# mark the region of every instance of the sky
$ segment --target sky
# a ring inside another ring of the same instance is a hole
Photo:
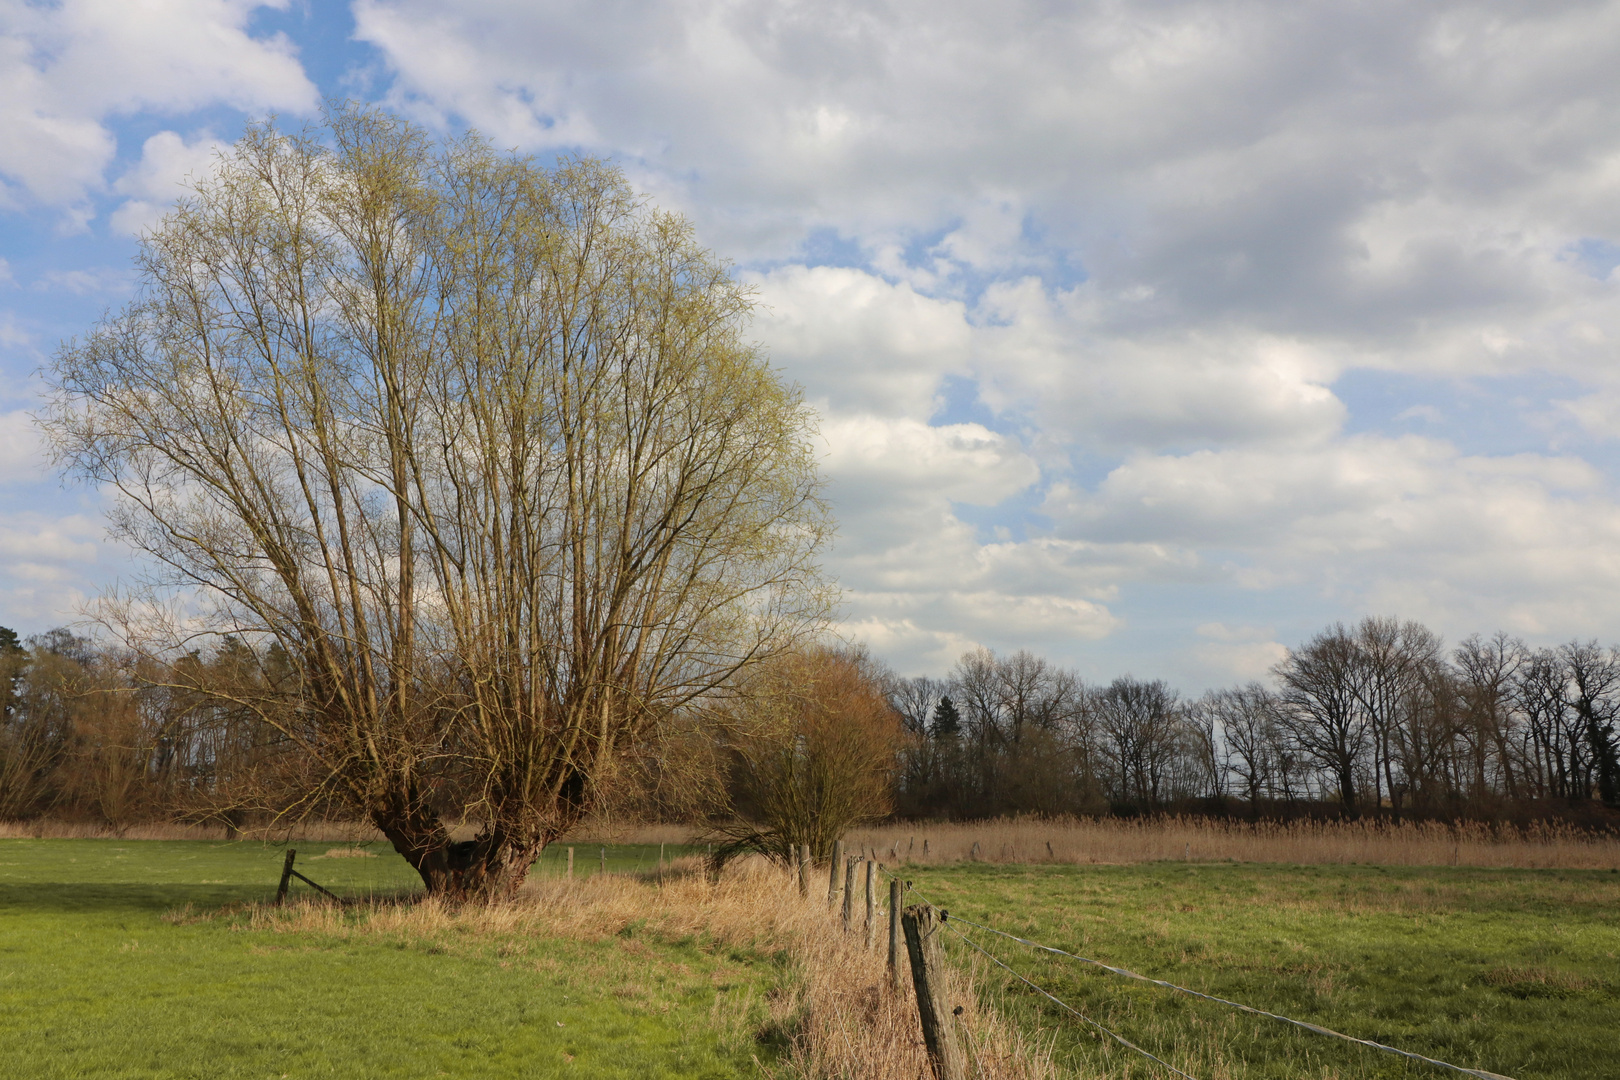
[[[905,675],[943,674],[966,648],[1029,649],[1097,681],[1128,673],[1197,690],[1255,678],[1325,624],[1379,614],[1422,620],[1451,641],[1500,628],[1534,643],[1620,636],[1620,2],[1198,1],[598,0],[326,0],[0,0],[0,623],[28,634],[79,619],[84,601],[132,570],[132,554],[105,538],[103,495],[52,472],[31,419],[52,351],[133,296],[136,239],[252,118],[314,121],[326,99],[377,102],[446,135],[471,129],[547,162],[560,153],[607,156],[660,205],[691,217],[701,239],[758,291],[754,334],[815,409],[838,538],[825,565],[843,586],[842,629]]]

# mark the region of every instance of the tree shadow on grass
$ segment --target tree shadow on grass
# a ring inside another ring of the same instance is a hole
[[[0,883],[0,914],[100,914],[118,912],[160,913],[188,904],[200,909],[213,909],[236,903],[274,900],[275,887],[234,885],[52,882]]]

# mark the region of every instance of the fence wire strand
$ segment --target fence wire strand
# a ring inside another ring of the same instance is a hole
[[[1113,974],[1176,991],[1197,998],[1225,1005],[1247,1013],[1280,1021],[1313,1033],[1331,1037],[1485,1080],[1513,1080],[1504,1075],[1484,1070],[1467,1068],[1374,1041],[1344,1034],[1322,1026],[1302,1021],[1143,975],[1034,941],[945,912],[907,884],[907,888],[924,901],[944,914],[946,926],[955,921],[1004,937],[1029,947],[1062,956],[1095,966]],[[958,936],[994,960],[993,956],[957,931]],[[1044,994],[1044,990],[1025,979],[1027,983]],[[1015,975],[1019,974],[1005,964],[1000,964]]]
[[[1184,1080],[1197,1080],[1190,1075],[1075,1009],[1014,969],[950,925],[950,918],[943,918],[942,924],[953,931],[960,939],[1031,988],[1084,1022],[1094,1027],[1120,1044],[1150,1059]]]

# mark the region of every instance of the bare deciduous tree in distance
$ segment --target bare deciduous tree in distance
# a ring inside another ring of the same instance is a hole
[[[120,494],[113,530],[159,567],[145,588],[108,603],[106,618],[134,646],[172,656],[210,633],[281,647],[295,692],[240,697],[310,763],[310,783],[283,810],[336,802],[366,815],[437,893],[491,897],[515,888],[540,850],[592,808],[595,777],[650,726],[820,627],[830,604],[815,561],[830,528],[814,464],[812,417],[743,335],[752,301],[680,218],[651,209],[610,165],[581,159],[549,170],[471,139],[442,146],[387,113],[347,108],[304,135],[256,125],[141,244],[138,299],[57,354],[46,425],[61,465]],[[480,822],[474,841],[452,845],[447,819]]]
[[[1370,737],[1370,724],[1357,699],[1356,688],[1361,658],[1355,638],[1340,624],[1333,625],[1296,650],[1292,650],[1275,671],[1281,688],[1276,716],[1291,743],[1334,780],[1342,809],[1353,814],[1358,811],[1356,772]]]

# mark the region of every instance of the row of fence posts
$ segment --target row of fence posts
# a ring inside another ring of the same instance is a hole
[[[575,850],[573,846],[566,847],[565,877],[570,880],[574,878]],[[607,855],[605,846],[599,846],[599,866],[600,872],[605,874],[607,870]],[[664,845],[660,844],[659,864],[658,868],[659,880],[662,881],[662,877],[664,854]]]
[[[927,904],[904,906],[904,893],[908,883],[892,876],[889,889],[889,924],[887,967],[892,992],[904,992],[900,953],[903,939],[926,1049],[936,1080],[967,1080],[967,1063],[953,1023],[962,1008],[950,1009],[944,997],[944,957],[939,935],[943,932],[943,915]],[[843,840],[835,841],[829,864],[827,901],[830,910],[840,906],[844,933],[854,933],[856,866],[864,863],[865,943],[869,950],[875,945],[877,930],[877,875],[881,867],[863,854],[847,855]],[[807,843],[798,849],[797,882],[801,896],[808,898],[814,861],[811,847]]]

